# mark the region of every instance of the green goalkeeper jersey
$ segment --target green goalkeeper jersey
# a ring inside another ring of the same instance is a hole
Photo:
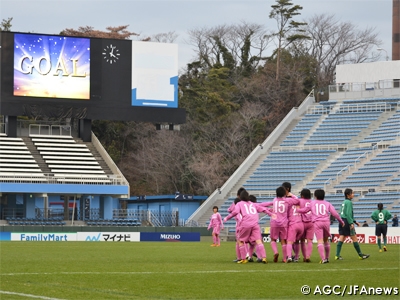
[[[378,224],[387,224],[387,221],[391,219],[392,217],[389,211],[388,211],[384,209],[382,210],[376,210],[372,213],[371,218]]]
[[[348,223],[350,225],[354,223],[353,208],[353,204],[351,200],[347,199],[346,198],[342,204],[340,215],[342,219],[347,219]]]

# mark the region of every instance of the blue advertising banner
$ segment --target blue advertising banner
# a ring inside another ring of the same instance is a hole
[[[10,241],[11,239],[11,233],[9,232],[0,232],[0,241]]]
[[[189,241],[200,241],[200,233],[198,232],[183,233],[169,232],[141,232],[140,235],[140,241],[165,241],[170,242]]]

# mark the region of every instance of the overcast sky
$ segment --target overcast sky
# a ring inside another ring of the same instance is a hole
[[[70,28],[77,29],[81,26],[91,26],[98,30],[104,30],[109,26],[129,25],[128,30],[138,33],[143,37],[173,31],[179,35],[176,41],[179,46],[179,68],[184,66],[195,56],[192,48],[186,43],[188,30],[198,28],[208,28],[219,25],[231,25],[238,24],[242,21],[266,25],[266,29],[276,30],[275,22],[268,17],[275,0],[178,0],[174,1],[168,0],[0,0],[0,16],[1,20],[13,17],[11,31],[51,34],[59,34],[63,29]],[[293,0],[290,2],[303,6],[299,20],[306,19],[314,15],[327,14],[334,14],[340,21],[350,21],[361,29],[369,27],[374,27],[383,43],[381,47],[386,50],[391,60],[392,20],[392,0]],[[385,60],[386,54],[382,51],[381,60]]]

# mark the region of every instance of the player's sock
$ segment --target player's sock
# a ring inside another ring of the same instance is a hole
[[[278,253],[278,251],[276,241],[271,241],[271,244],[270,242],[272,250],[274,254]]]
[[[302,254],[303,256],[303,258],[307,258],[308,257],[307,255],[308,251],[307,253],[308,248],[305,242],[306,241],[302,241],[300,245]]]
[[[287,244],[282,244],[282,252],[284,257],[282,258],[285,259],[286,259],[287,249]],[[291,258],[291,254],[290,252],[290,256]]]
[[[295,259],[299,260],[297,259],[299,259],[300,248],[300,244],[299,243],[295,243],[294,245],[293,243],[293,246],[295,254]]]
[[[240,254],[240,258],[241,260],[245,260],[246,259],[246,255],[247,251],[246,252],[246,248],[243,244],[243,246],[239,246]]]
[[[341,249],[343,244],[344,243],[340,241],[337,243],[336,252],[336,256],[339,257],[340,257]]]
[[[216,244],[219,245],[220,245],[220,240],[219,236],[216,236]]]
[[[358,242],[354,242],[353,245],[355,249],[359,255],[362,255],[362,253]]]
[[[383,239],[384,245],[385,247],[387,244],[387,238],[385,235]]]
[[[240,248],[239,250],[239,245],[240,244],[236,243],[236,254],[238,259],[241,259]]]
[[[264,245],[261,243],[262,244],[257,244],[255,248],[256,248],[257,257],[263,259],[261,258],[266,258],[266,253]]]
[[[330,252],[330,242],[328,241],[324,243],[325,255],[325,259],[329,260]]]
[[[380,250],[381,248],[381,239],[379,238],[377,238],[377,243]]]
[[[321,242],[321,245],[319,242],[317,247],[321,260],[324,260],[325,258],[325,253],[324,246]]]
[[[250,244],[248,251],[249,256],[252,257],[253,252],[254,254],[254,248],[257,246],[254,244]],[[257,252],[257,254],[258,258],[262,258],[263,257],[259,257],[258,254]]]
[[[289,244],[286,244],[286,252],[282,252],[284,253],[284,258],[286,257],[290,257],[291,259],[292,255],[292,251],[293,245],[291,243],[287,243]],[[283,246],[282,247],[283,249]]]
[[[307,258],[310,258],[312,253],[313,248],[313,244],[312,241],[308,240],[307,243],[307,256],[308,254]]]
[[[246,252],[246,257],[250,255],[249,252],[249,245],[246,243],[244,243],[244,245]]]

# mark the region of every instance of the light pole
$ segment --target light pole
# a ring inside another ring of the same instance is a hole
[[[386,54],[386,61],[388,61],[389,57],[387,51],[385,49],[381,48],[377,48],[378,51],[384,51]]]

